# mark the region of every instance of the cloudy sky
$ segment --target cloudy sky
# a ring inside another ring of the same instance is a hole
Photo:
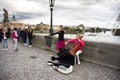
[[[75,25],[84,24],[86,26],[95,26],[106,27],[108,23],[112,21],[115,16],[116,13],[120,7],[120,0],[56,0],[55,3],[53,16],[54,18],[54,24],[57,25]],[[50,23],[50,15],[49,4],[49,0],[0,0],[0,23],[3,19],[3,8],[6,8],[8,10],[9,14],[9,19],[11,20],[13,14],[15,15],[18,22],[22,22],[28,24],[26,23],[36,24],[41,22],[48,24]]]

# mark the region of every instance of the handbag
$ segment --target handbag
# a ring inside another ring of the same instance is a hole
[[[79,41],[75,42],[77,43],[74,43],[72,47],[69,51],[71,54],[75,56],[76,52],[79,50],[80,46],[79,42],[78,44]]]

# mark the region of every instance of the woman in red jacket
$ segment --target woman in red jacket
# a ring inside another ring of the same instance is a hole
[[[77,59],[77,64],[80,64],[80,61],[79,56],[82,52],[82,47],[86,46],[85,45],[84,41],[82,39],[82,35],[81,34],[77,34],[75,39],[72,39],[65,42],[65,44],[69,43],[70,42],[75,43],[79,45],[79,47],[75,54],[76,58],[75,62]]]
[[[14,51],[18,51],[18,46],[17,48],[18,40],[17,28],[14,28],[13,33],[12,31],[12,36],[14,43]]]

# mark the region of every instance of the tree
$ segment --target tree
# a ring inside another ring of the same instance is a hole
[[[77,29],[75,29],[75,33],[82,33],[83,32],[82,29],[80,29],[77,25]]]
[[[115,33],[115,36],[120,36],[120,29],[117,29]],[[115,29],[114,30],[115,32]]]
[[[90,32],[95,33],[95,28],[90,28]]]
[[[82,24],[80,24],[79,26],[79,30],[83,35],[85,31],[85,26]]]
[[[69,30],[70,28],[66,26],[65,28],[64,26],[64,30],[67,32],[65,33],[69,33]]]
[[[101,30],[98,26],[95,31],[96,31],[96,33],[102,32],[102,28]]]

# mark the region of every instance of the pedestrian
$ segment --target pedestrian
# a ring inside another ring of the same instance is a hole
[[[3,51],[8,50],[8,34],[6,28],[3,28],[1,33],[2,37],[2,41]]]
[[[30,25],[28,28],[28,37],[29,45],[28,43],[29,47],[32,47],[32,42],[31,42],[33,34],[33,31]]]
[[[17,48],[18,41],[18,37],[17,28],[14,28],[13,33],[12,31],[12,36],[14,44],[14,51],[18,51],[18,46]]]
[[[65,48],[64,37],[64,35],[65,33],[62,25],[60,25],[59,30],[58,32],[50,34],[51,35],[59,34],[58,35],[58,40],[56,46],[56,48],[59,52],[60,48]]]
[[[75,62],[77,60],[77,64],[80,64],[80,59],[79,56],[82,53],[82,49],[85,45],[84,41],[82,40],[82,34],[77,34],[75,39],[72,39],[65,42],[66,45],[67,43],[71,42],[74,43],[74,45],[73,48],[71,50],[70,53],[75,56],[76,59],[75,59]],[[74,50],[72,51],[72,50]],[[76,46],[77,46],[77,47]],[[75,49],[76,48],[76,49]]]
[[[9,26],[7,29],[8,34],[8,38],[12,37],[11,36],[11,28]]]
[[[26,42],[26,30],[27,29],[23,28],[20,33],[20,35],[25,46]]]
[[[21,32],[21,28],[20,27],[17,31],[18,35],[18,43],[20,39],[21,34],[20,36]]]
[[[2,28],[0,28],[0,42],[2,42]]]
[[[28,33],[28,29],[25,29],[25,45],[28,46],[29,44]]]

